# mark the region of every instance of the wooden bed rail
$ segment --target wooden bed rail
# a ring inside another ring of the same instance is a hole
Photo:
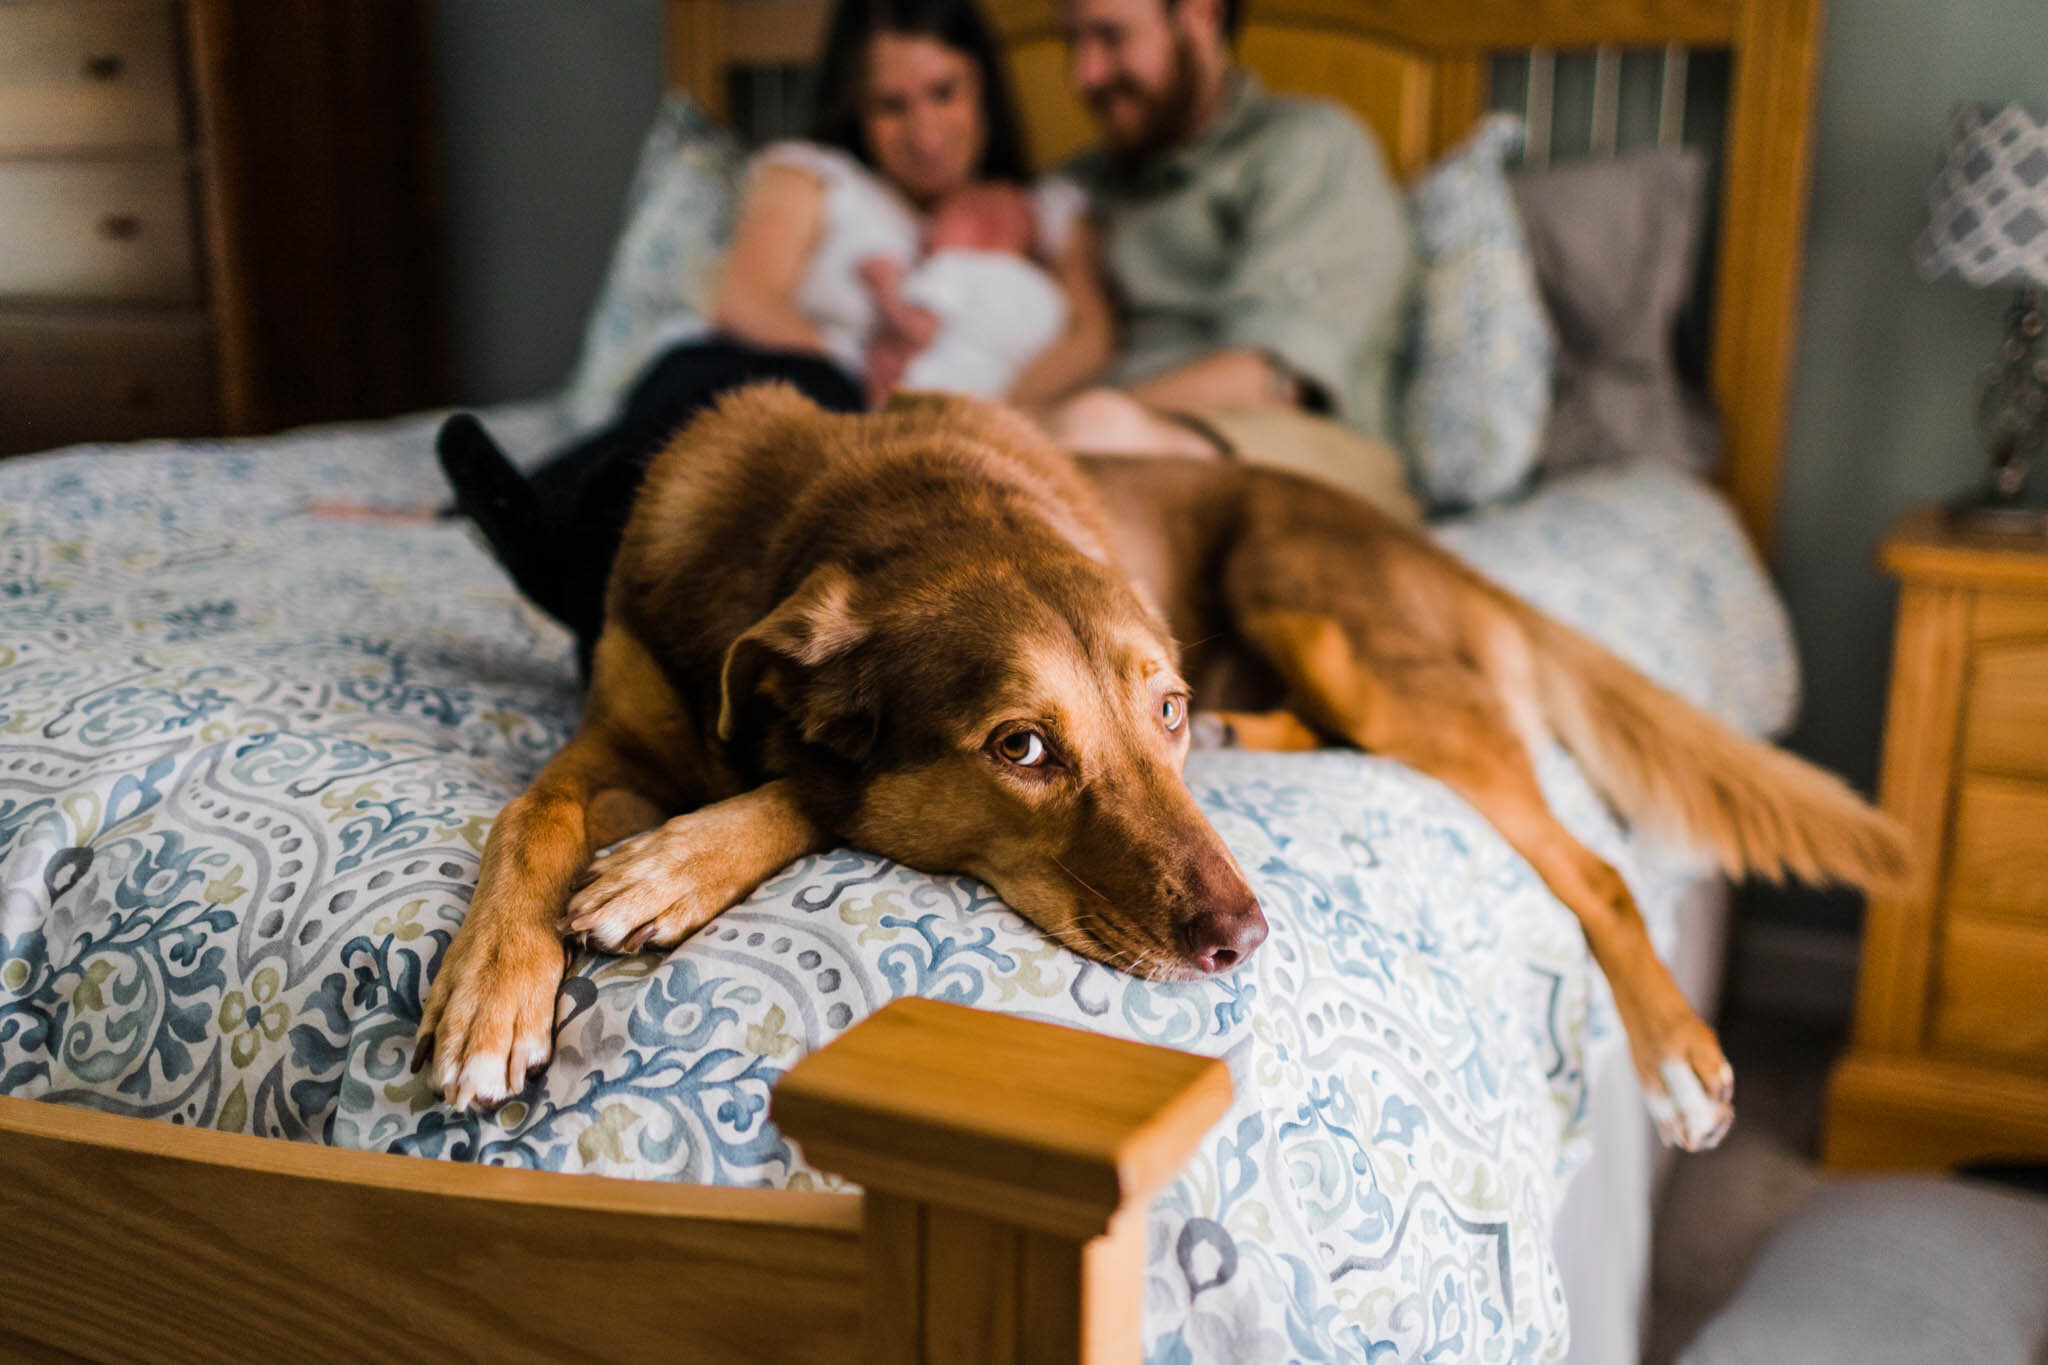
[[[1232,1098],[1228,1068],[1214,1059],[921,999],[892,1004],[792,1069],[772,1096],[771,1116],[813,1162],[865,1185],[866,1359],[873,1365],[918,1362],[996,1365],[1140,1361],[1145,1212],[1155,1191],[1177,1173]]]
[[[890,1006],[785,1077],[774,1114],[804,1133],[814,1161],[872,1181],[874,1195],[717,1188],[483,1167],[213,1132],[0,1097],[0,1359],[578,1359],[730,1362],[959,1361],[1137,1361],[1143,1208],[1229,1101],[1222,1063],[954,1006],[907,1000]]]

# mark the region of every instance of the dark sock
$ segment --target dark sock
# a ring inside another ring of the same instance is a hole
[[[458,413],[445,421],[436,440],[439,462],[455,494],[456,509],[475,524],[516,585],[527,597],[559,620],[572,625],[573,607],[565,597],[566,575],[559,571],[553,548],[552,521],[533,488],[471,414]]]

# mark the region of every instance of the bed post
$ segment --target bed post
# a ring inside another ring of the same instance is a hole
[[[1152,1195],[1176,1173],[1231,1100],[1229,1070],[1218,1060],[914,997],[892,1003],[791,1070],[774,1092],[770,1115],[813,1163],[864,1185],[865,1359],[870,1365],[1140,1361],[1145,1215]]]
[[[1824,0],[1744,0],[1740,10],[1726,164],[1710,375],[1722,420],[1729,491],[1757,549],[1768,560],[1774,559],[1781,462],[1794,352],[1814,124],[1814,91],[1820,57]]]
[[[723,121],[729,116],[729,18],[726,0],[667,0],[664,30],[668,87],[688,92],[711,117]]]

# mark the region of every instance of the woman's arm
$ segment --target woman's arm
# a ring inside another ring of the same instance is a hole
[[[797,167],[777,164],[763,168],[746,194],[730,246],[721,264],[712,300],[712,320],[718,330],[746,343],[767,348],[821,352],[824,348],[820,333],[796,306],[795,299],[815,247],[822,222],[824,188],[814,176]]]
[[[1114,328],[1110,304],[1100,276],[1096,251],[1096,234],[1086,218],[1076,222],[1055,269],[1069,308],[1065,331],[1027,366],[1006,397],[1011,402],[1024,408],[1049,404],[1092,380],[1107,365],[1113,352]]]

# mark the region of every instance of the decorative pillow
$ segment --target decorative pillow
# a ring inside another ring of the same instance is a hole
[[[1675,323],[1693,283],[1700,233],[1705,167],[1697,150],[1644,151],[1615,158],[1565,163],[1512,177],[1512,187],[1557,345],[1555,394],[1539,460],[1548,469],[1646,455],[1694,470],[1712,461],[1711,422],[1702,422],[1677,374],[1673,349]]]
[[[1534,468],[1550,402],[1553,344],[1503,163],[1521,147],[1522,123],[1510,114],[1488,116],[1459,148],[1425,175],[1410,194],[1419,263],[1418,315],[1403,413],[1409,451],[1421,490],[1437,505],[1468,506],[1495,500],[1519,488]]]
[[[730,231],[744,159],[736,140],[685,96],[678,95],[666,98],[644,142],[628,198],[626,222],[587,328],[581,358],[567,390],[570,413],[577,423],[590,426],[606,419],[643,368],[665,344],[706,326],[712,276]]]

